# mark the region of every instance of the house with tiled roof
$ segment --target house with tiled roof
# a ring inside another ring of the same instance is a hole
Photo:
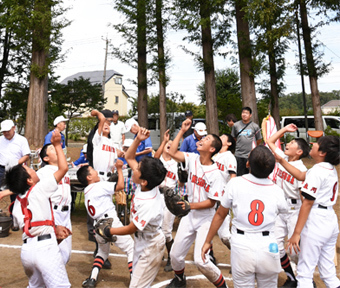
[[[104,109],[114,110],[118,110],[121,117],[128,114],[128,100],[129,96],[125,89],[123,85],[123,75],[118,72],[114,70],[107,70],[106,73],[105,79],[104,96],[107,100]],[[99,71],[94,71],[80,72],[70,76],[61,81],[61,84],[67,84],[67,82],[82,77],[85,79],[89,79],[92,84],[98,84],[102,85],[104,77],[104,71],[103,70]]]
[[[340,100],[332,100],[321,106],[322,113],[325,114],[332,113],[336,111],[336,110],[340,111]]]

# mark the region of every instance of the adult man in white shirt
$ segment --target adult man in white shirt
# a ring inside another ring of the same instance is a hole
[[[19,134],[15,132],[15,126],[13,120],[5,120],[1,122],[1,131],[3,134],[0,138],[0,190],[1,190],[3,175],[4,175],[6,166],[14,166],[18,164],[22,164],[29,160],[30,150],[27,139]],[[11,203],[15,200],[16,195],[11,195]],[[13,225],[12,229],[16,231],[16,225]]]
[[[120,150],[122,150],[122,143],[124,142],[125,138],[125,126],[123,122],[118,120],[119,115],[119,111],[117,110],[112,110],[113,116],[112,121],[110,127],[110,134],[111,138]]]

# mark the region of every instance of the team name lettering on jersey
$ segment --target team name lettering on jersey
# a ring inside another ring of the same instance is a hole
[[[198,186],[203,187],[206,192],[209,192],[210,188],[210,185],[207,183],[206,182],[203,178],[199,177],[196,175],[191,175],[191,182],[198,185]]]
[[[65,177],[57,184],[59,185],[63,184],[63,183],[71,185],[70,184],[70,178],[69,177]]]
[[[224,171],[225,170],[225,166],[221,163],[217,162],[216,163],[219,170]]]
[[[111,146],[104,144],[102,146],[102,150],[104,151],[113,152],[114,153],[115,152],[115,148]]]
[[[295,178],[293,176],[286,172],[281,170],[282,169],[278,169],[277,176],[288,182],[291,182],[289,183],[294,184],[294,182]]]
[[[170,178],[171,179],[176,180],[176,176],[175,173],[171,172],[172,171],[167,171],[167,173],[166,177]]]
[[[311,192],[316,193],[317,192],[317,188],[315,187],[314,186],[311,190]]]

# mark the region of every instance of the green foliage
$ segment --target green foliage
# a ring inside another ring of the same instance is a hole
[[[98,119],[91,117],[87,118],[74,118],[69,121],[68,125],[68,129],[70,133],[69,135],[70,139],[76,140],[74,139],[74,137],[83,138],[87,138],[92,128],[96,125]],[[75,135],[77,136],[72,136]]]
[[[339,134],[333,129],[329,126],[328,125],[324,131],[325,135],[328,135],[340,137],[340,134]]]

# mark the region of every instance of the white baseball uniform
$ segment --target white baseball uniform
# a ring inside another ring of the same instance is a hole
[[[166,187],[164,186],[171,188],[175,190],[177,185],[178,177],[177,162],[173,159],[166,161],[161,155],[160,159],[167,171],[167,172],[166,176],[164,180],[160,185],[160,187]],[[166,240],[166,242],[170,242],[173,238],[172,236],[172,232],[173,224],[175,219],[175,215],[172,214],[164,204],[164,215],[162,227],[162,230],[165,236]],[[163,199],[164,199],[164,195],[162,194],[161,194]]]
[[[112,122],[110,125],[110,135],[113,142],[114,143],[116,144],[119,149],[121,149],[122,145],[122,134],[126,133],[125,132],[125,124],[121,121],[118,120],[117,123]]]
[[[24,243],[21,250],[21,259],[25,272],[29,279],[29,287],[71,287],[63,260],[62,255],[57,242],[53,223],[53,214],[50,199],[58,188],[53,174],[48,174],[27,192],[23,195],[19,195],[15,201],[13,209],[13,216],[17,219],[20,228],[24,230],[25,224],[21,204],[18,198],[23,199],[27,196],[28,203],[27,208],[31,213],[31,222],[32,227],[28,230],[31,237],[24,232],[22,238]],[[41,227],[37,221],[43,221]],[[40,226],[33,226],[36,224]]]
[[[101,219],[106,218],[113,218],[112,227],[122,227],[123,225],[117,216],[116,210],[112,200],[112,196],[115,192],[116,183],[114,182],[101,181],[99,182],[93,183],[87,186],[84,191],[85,199],[85,206],[88,214],[95,222]],[[127,254],[128,262],[131,262],[133,259],[133,241],[130,235],[117,235],[117,241],[113,243],[124,252]],[[110,251],[110,242],[106,242],[102,237],[96,234],[95,236],[98,243],[98,251],[97,255],[103,258],[104,262],[107,259]]]
[[[224,179],[225,179],[225,184],[228,183],[231,178],[230,173],[231,172],[237,173],[237,162],[235,156],[230,151],[226,151],[224,152],[215,154],[212,159],[215,161],[218,167],[221,171]],[[218,235],[221,240],[225,245],[229,245],[230,237],[231,239],[230,226],[230,222],[231,220],[230,211],[218,231]]]
[[[299,181],[292,176],[280,163],[276,163],[276,167],[275,172],[270,177],[279,187],[283,189],[287,204],[289,208],[287,213],[283,213],[279,214],[275,224],[275,235],[277,239],[281,258],[286,254],[284,243],[286,235],[289,239],[293,234],[301,206],[300,189],[302,185],[302,181]],[[308,171],[302,160],[297,160],[295,161],[291,161],[288,163],[303,172]],[[285,155],[283,151],[278,148],[274,152],[288,161],[288,156]],[[297,259],[293,257],[292,260],[297,263]],[[296,256],[294,252],[289,256]]]
[[[137,288],[144,287],[150,287],[158,272],[161,263],[165,248],[165,238],[161,228],[163,219],[163,211],[164,201],[161,196],[157,187],[149,191],[141,191],[141,186],[138,184],[131,203],[131,220],[138,229],[135,234],[135,239],[133,263],[133,269],[131,281],[129,287],[133,287]]]
[[[51,199],[53,209],[55,224],[63,226],[71,230],[72,232],[71,219],[71,201],[72,201],[70,185],[70,179],[68,171],[58,184],[58,189],[53,194],[50,199]],[[72,235],[63,240],[59,245],[63,258],[65,265],[69,260],[71,255],[72,247]],[[38,179],[43,179],[49,175],[53,175],[58,169],[58,166],[47,165],[37,171]]]
[[[313,287],[313,273],[317,264],[320,273],[320,277],[328,287],[340,287],[340,281],[337,277],[333,260],[335,255],[335,248],[339,231],[337,216],[333,210],[333,206],[336,202],[338,197],[338,179],[337,172],[334,166],[326,162],[322,162],[317,164],[307,172],[306,178],[301,189],[303,197],[314,200],[314,202],[305,225],[301,233],[300,249],[299,260],[297,268],[297,273],[298,287],[304,288]]]
[[[93,167],[99,174],[101,180],[104,181],[108,179],[107,173],[112,171],[114,167],[117,156],[117,147],[112,140],[99,134],[97,129],[92,141],[93,143]]]
[[[170,254],[173,270],[178,272],[184,270],[185,266],[185,258],[193,242],[195,242],[194,255],[194,261],[199,270],[213,283],[219,280],[221,272],[210,260],[207,253],[208,261],[203,262],[201,255],[201,251],[208,232],[213,217],[215,212],[215,207],[207,209],[191,210],[188,215],[182,218],[180,223],[178,229]],[[218,201],[223,188],[224,181],[220,171],[215,163],[207,166],[200,163],[200,155],[193,153],[184,152],[185,162],[185,168],[188,172],[188,180],[187,184],[188,194],[188,199],[190,203],[197,202],[202,202],[209,199]]]
[[[247,174],[236,178],[229,182],[225,188],[226,193],[222,196],[221,205],[226,208],[232,209],[234,217],[232,221],[231,254],[231,262],[233,277],[234,287],[255,287],[255,278],[257,281],[257,287],[277,287],[278,274],[281,270],[279,251],[270,252],[270,244],[277,247],[277,242],[274,233],[275,220],[278,214],[283,212],[287,212],[288,208],[282,190],[270,180],[266,178],[262,179],[257,178],[251,174]]]

